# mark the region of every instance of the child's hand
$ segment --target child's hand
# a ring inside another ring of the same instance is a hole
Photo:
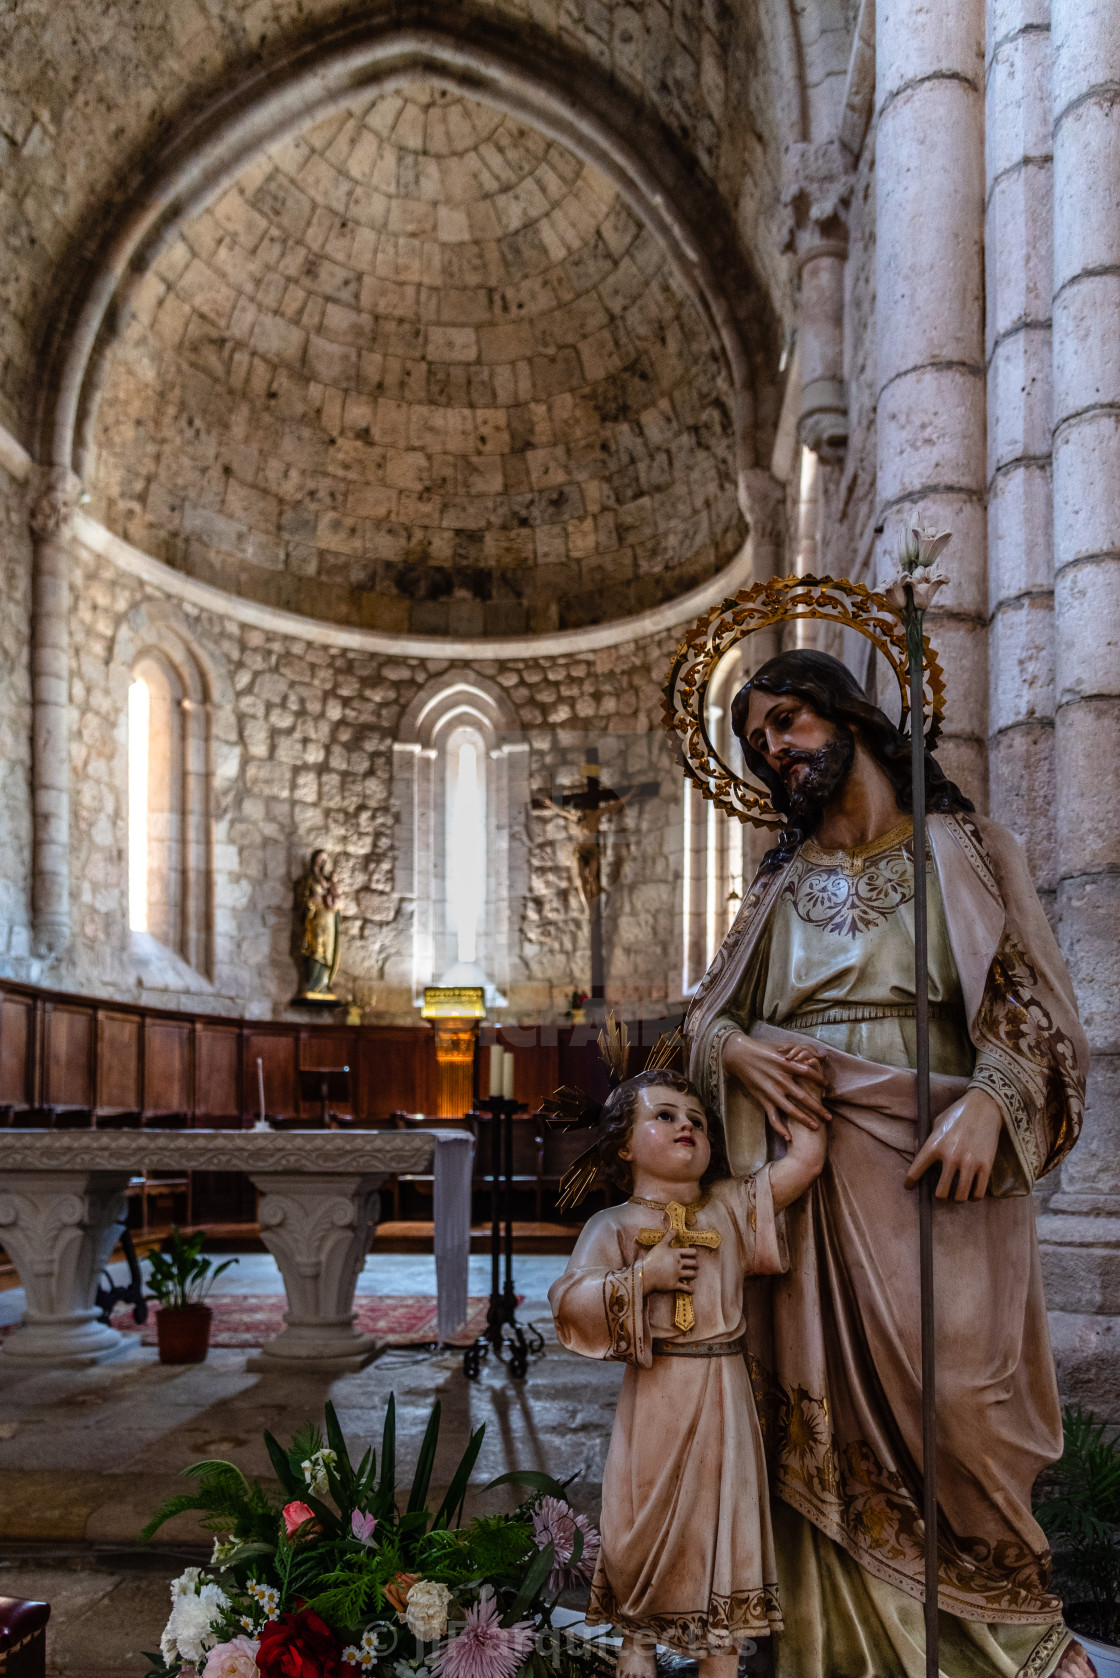
[[[820,1175],[827,1154],[828,1132],[822,1127],[811,1128],[795,1119],[791,1124],[791,1133],[788,1154],[797,1160],[806,1172],[812,1172],[813,1177]]]
[[[805,1123],[795,1120],[791,1122],[789,1146],[784,1156],[770,1165],[771,1188],[775,1210],[783,1210],[806,1191],[821,1173],[827,1153],[828,1131],[820,1126],[811,1127]]]
[[[697,1248],[673,1248],[666,1237],[659,1245],[647,1251],[642,1261],[643,1293],[680,1291],[691,1292],[698,1268]]]

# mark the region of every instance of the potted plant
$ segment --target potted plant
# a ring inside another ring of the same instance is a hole
[[[1056,1583],[1066,1601],[1066,1622],[1084,1645],[1101,1678],[1120,1678],[1120,1433],[1078,1407],[1068,1407],[1063,1411],[1064,1451],[1061,1459],[1044,1479],[1035,1514],[1053,1544]]]
[[[161,1307],[155,1316],[160,1361],[169,1365],[204,1362],[208,1351],[212,1313],[205,1300],[217,1279],[238,1260],[230,1258],[217,1266],[203,1254],[204,1233],[200,1231],[190,1238],[184,1237],[175,1225],[171,1234],[148,1258],[150,1269],[148,1280],[151,1296]]]

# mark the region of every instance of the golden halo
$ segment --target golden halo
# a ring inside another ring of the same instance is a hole
[[[751,585],[710,610],[681,642],[664,687],[663,718],[668,731],[678,737],[684,771],[716,806],[740,820],[771,829],[785,824],[774,807],[767,787],[733,771],[719,756],[708,733],[704,712],[707,689],[717,664],[734,645],[755,631],[792,619],[817,619],[856,631],[871,641],[892,667],[901,693],[900,728],[904,730],[910,710],[906,635],[897,613],[884,596],[850,581],[810,576],[777,577]],[[923,702],[927,719],[926,743],[931,749],[940,733],[945,691],[943,673],[928,637],[924,637]]]

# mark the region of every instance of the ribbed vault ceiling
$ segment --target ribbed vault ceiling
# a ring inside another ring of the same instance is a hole
[[[540,132],[454,93],[417,85],[339,114],[261,157],[213,207],[188,224],[146,278],[108,358],[96,423],[92,510],[120,535],[184,571],[246,596],[336,622],[433,635],[510,635],[602,622],[659,604],[714,575],[742,543],[729,398],[721,365],[695,307],[675,289],[661,249],[604,176]]]

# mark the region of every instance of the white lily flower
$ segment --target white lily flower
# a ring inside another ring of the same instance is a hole
[[[899,541],[898,561],[901,571],[908,575],[919,569],[930,569],[952,538],[952,532],[938,532],[930,528],[924,527],[915,522]]]
[[[929,576],[918,579],[911,573],[899,572],[882,591],[886,599],[901,613],[908,607],[907,593],[912,590],[916,609],[924,612],[928,609],[936,592],[949,581],[946,577]]]

